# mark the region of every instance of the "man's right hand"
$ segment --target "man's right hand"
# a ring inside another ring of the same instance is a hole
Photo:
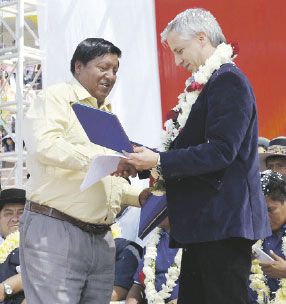
[[[128,163],[127,159],[123,158],[121,158],[116,171],[113,173],[111,174],[114,176],[118,176],[122,177],[127,178],[131,176],[132,177],[136,177],[137,173],[137,171],[134,166]]]

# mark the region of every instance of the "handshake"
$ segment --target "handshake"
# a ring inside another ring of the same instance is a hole
[[[118,176],[127,178],[131,176],[132,177],[136,177],[137,173],[144,170],[148,170],[153,168],[156,167],[159,157],[159,153],[157,153],[145,147],[134,147],[134,152],[132,153],[128,153],[124,151],[123,150],[123,154],[128,158],[122,158],[119,163],[116,171],[111,174],[114,176]]]

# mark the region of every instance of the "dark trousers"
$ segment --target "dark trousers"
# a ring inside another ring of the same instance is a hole
[[[254,242],[240,238],[231,238],[225,240],[192,244],[183,250],[182,262],[180,278],[180,282],[178,304],[248,304],[248,280],[251,264],[251,247]]]

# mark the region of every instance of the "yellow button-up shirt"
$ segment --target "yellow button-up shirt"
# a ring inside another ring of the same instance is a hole
[[[101,223],[111,224],[120,208],[120,204],[139,206],[138,197],[140,191],[130,185],[124,178],[108,176],[81,193],[80,187],[90,163],[97,154],[105,154],[112,153],[112,151],[90,142],[86,134],[78,120],[71,106],[75,101],[98,108],[97,100],[75,79],[69,83],[63,83],[52,86],[41,92],[30,106],[24,119],[24,138],[27,149],[27,165],[30,176],[27,185],[27,199],[59,210],[69,215],[89,223]],[[108,102],[104,102],[100,109],[111,111],[111,106]]]

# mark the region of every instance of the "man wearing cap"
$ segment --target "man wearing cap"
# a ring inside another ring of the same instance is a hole
[[[260,153],[259,155],[260,159],[260,171],[263,171],[267,169],[277,172],[283,175],[286,175],[286,137],[283,136],[272,139],[269,143],[269,145],[267,149],[264,153]]]
[[[285,259],[286,255],[286,188],[286,177],[279,173],[269,170],[261,172],[261,182],[267,206],[272,231],[272,235],[263,240],[258,242],[255,246],[257,246],[273,258],[273,262],[259,262],[265,278],[262,277],[260,272],[255,265],[257,261],[253,261],[252,273],[250,276],[250,303],[253,304],[260,303],[258,299],[261,292],[261,288],[265,284],[269,290],[269,300],[273,303],[286,303],[285,297],[279,300],[278,300],[282,290],[280,283],[278,279],[286,278],[286,263]],[[263,303],[271,303],[265,300]],[[264,292],[267,289],[263,289]],[[265,282],[261,284],[260,282]]]
[[[2,145],[4,148],[4,152],[10,152],[15,151],[15,144],[11,136],[9,135],[5,135],[7,136],[3,137],[2,141]]]
[[[155,233],[146,245],[143,257],[140,262],[134,276],[134,281],[133,285],[129,291],[126,300],[126,304],[141,304],[154,303],[150,297],[151,296],[161,298],[159,302],[174,304],[177,303],[179,285],[178,284],[178,276],[175,269],[169,272],[170,268],[177,262],[177,257],[181,254],[177,248],[169,248],[169,238],[170,224],[166,212],[165,215],[158,223],[159,231],[155,231]],[[146,259],[147,251],[150,246],[153,253],[154,262],[150,265],[150,254]],[[145,291],[149,284],[154,285],[153,293]],[[167,286],[171,286],[163,299],[162,294],[162,290]],[[154,236],[156,239],[156,233],[158,233],[159,239],[158,243],[155,247],[153,241]],[[151,214],[148,218],[158,221],[156,214]],[[153,273],[154,279],[150,281],[150,269]],[[174,276],[171,284],[170,278]],[[180,265],[178,265],[179,269]]]
[[[24,295],[22,281],[21,276],[19,273],[19,249],[17,248],[11,252],[6,259],[0,266],[0,301],[6,304],[16,304],[21,303],[24,299]],[[24,205],[26,201],[25,194],[25,190],[14,188],[1,191],[0,196],[0,231],[4,239],[12,233],[18,230],[19,223],[19,219],[22,214],[24,209]]]
[[[120,301],[125,300],[128,292],[132,285],[133,281],[133,277],[136,271],[139,262],[142,256],[143,248],[135,242],[120,237],[115,239],[116,250],[115,273],[115,278],[111,301]]]
[[[80,186],[93,159],[99,154],[109,154],[114,152],[90,142],[72,108],[72,103],[79,103],[105,111],[111,111],[111,105],[106,99],[115,84],[121,55],[120,49],[108,41],[100,38],[87,38],[78,45],[71,60],[72,81],[51,86],[40,93],[28,110],[24,124],[24,136],[27,149],[27,165],[30,175],[27,185],[27,202],[20,231],[22,240],[20,251],[21,268],[26,298],[29,304],[59,303],[64,304],[106,304],[110,302],[114,279],[115,245],[109,228],[122,204],[139,206],[138,197],[139,191],[133,188],[124,178],[107,176],[81,193]]]

